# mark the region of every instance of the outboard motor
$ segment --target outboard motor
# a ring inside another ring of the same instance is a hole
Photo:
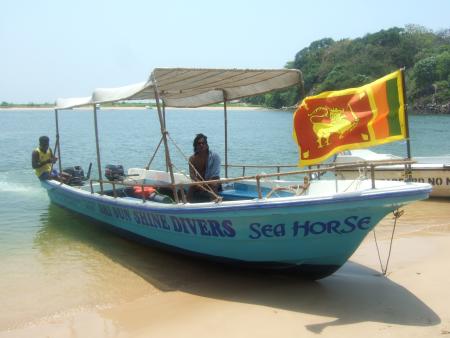
[[[124,169],[122,165],[117,165],[108,164],[105,168],[105,176],[108,180],[112,181],[123,180],[125,176],[124,173]]]
[[[81,166],[77,166],[69,167],[63,169],[61,175],[62,182],[72,186],[82,186],[86,180],[88,180],[90,177],[92,167],[92,163],[90,163],[89,166],[87,176],[84,175],[84,171],[82,167]]]
[[[72,167],[68,167],[63,169],[63,171],[62,175],[64,176],[65,182],[67,184],[73,186],[82,186],[84,180],[85,182],[86,178],[84,175],[84,172],[81,166],[74,166]]]

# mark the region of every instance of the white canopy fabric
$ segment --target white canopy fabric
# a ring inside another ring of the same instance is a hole
[[[151,82],[143,82],[139,83],[126,86],[113,88],[96,88],[92,96],[92,100],[96,103],[100,103],[113,102],[125,100],[139,100],[150,99],[154,98],[154,90]]]
[[[206,69],[184,68],[155,68],[148,81],[122,87],[110,88],[97,88],[88,100],[82,101],[89,98],[58,99],[56,109],[65,109],[84,105],[129,100],[136,100],[155,99],[155,84],[162,101],[169,107],[179,107],[194,108],[256,95],[265,93],[299,84],[302,85],[302,76],[300,70],[286,69],[271,70],[261,69]]]
[[[161,97],[166,105],[170,107],[198,107],[223,102],[225,98],[228,101],[265,93],[275,90],[285,88],[302,83],[301,71],[289,69],[271,70],[239,69],[200,69],[178,68],[158,68],[153,71],[154,80]]]
[[[68,109],[72,108],[85,106],[93,104],[91,96],[87,97],[67,98],[57,98],[55,108],[58,109]]]

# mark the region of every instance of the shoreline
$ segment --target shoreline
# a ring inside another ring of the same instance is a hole
[[[28,107],[24,108],[18,107],[13,107],[9,108],[0,108],[0,112],[3,111],[29,111],[38,110],[36,111],[54,110],[54,107],[42,108],[44,107]],[[157,110],[156,107],[149,108],[141,107],[101,107],[100,111],[101,110]],[[166,110],[222,110],[225,108],[218,106],[211,106],[213,107],[205,106],[207,107],[189,108],[175,108],[167,107]],[[243,106],[241,107],[232,107],[228,106],[226,110],[243,110],[247,111],[262,110],[280,110],[280,109],[260,107],[247,107]],[[90,110],[92,107],[80,107],[78,108],[74,108],[69,110]]]
[[[294,112],[296,109],[282,109],[263,107],[253,107],[240,106],[242,107],[227,106],[227,110],[230,111],[287,111]],[[55,107],[46,107],[48,108],[40,107],[0,107],[0,112],[13,111],[54,111]],[[213,107],[205,106],[207,107],[187,108],[177,108],[167,107],[166,110],[191,110],[212,111],[216,111],[218,110],[223,111],[223,107],[217,106],[211,106]],[[425,110],[421,112],[417,112],[413,108],[409,114],[410,115],[433,116],[443,116],[450,115],[450,113],[445,113],[428,110]],[[141,107],[101,107],[100,111],[101,110],[157,110],[156,107],[149,108]],[[80,107],[69,109],[72,110],[91,110],[91,107]]]
[[[450,314],[448,308],[450,273],[447,267],[450,256],[450,216],[449,199],[434,199],[414,203],[403,208],[407,212],[398,220],[387,276],[381,275],[374,237],[370,234],[346,264],[330,277],[314,282],[302,280],[296,276],[243,270],[172,257],[177,266],[168,265],[154,270],[140,270],[136,262],[118,261],[118,265],[129,269],[129,273],[139,275],[142,281],[155,288],[152,292],[120,302],[73,309],[35,320],[21,326],[0,332],[1,338],[20,337],[195,337],[246,337],[250,336],[313,337],[321,336],[345,338],[349,336],[379,337],[435,337],[450,333]],[[388,215],[381,221],[376,230],[382,262],[386,262],[393,222],[392,215]]]

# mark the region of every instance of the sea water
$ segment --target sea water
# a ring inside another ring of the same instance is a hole
[[[50,110],[0,110],[0,310],[0,331],[87,308],[108,306],[140,297],[179,288],[193,276],[211,268],[185,258],[128,241],[102,228],[100,224],[50,204],[45,190],[41,188],[31,167],[31,151],[37,147],[39,135],[49,135],[53,149],[55,140],[54,112]],[[239,164],[296,164],[298,157],[298,149],[292,138],[292,112],[264,110],[250,111],[230,110],[228,114],[228,162]],[[98,113],[102,168],[107,164],[122,164],[125,168],[146,166],[161,138],[160,127],[155,110],[115,110],[101,109]],[[224,157],[224,118],[222,110],[184,110],[168,109],[166,115],[170,141],[171,156],[177,170],[187,172],[186,158],[192,153],[192,139],[199,132],[207,135],[210,148]],[[59,111],[62,167],[80,165],[86,170],[92,161],[92,175],[96,177],[97,169],[93,113],[89,110]],[[412,152],[413,156],[426,156],[450,154],[449,132],[450,116],[413,115],[409,118]],[[375,151],[403,156],[407,155],[405,141],[374,147]],[[152,164],[152,168],[164,169],[164,156],[161,148]],[[239,175],[241,171],[235,170],[234,174]]]

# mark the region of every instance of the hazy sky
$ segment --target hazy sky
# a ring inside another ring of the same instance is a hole
[[[450,0],[378,0],[374,1],[334,0],[277,0],[228,0],[222,1],[168,0],[164,1],[140,0],[78,0],[74,1],[58,0],[0,0],[0,101],[27,103],[32,102],[53,102],[58,97],[88,96],[95,87],[114,87],[145,81],[154,67],[271,68],[282,68],[300,50],[316,40],[326,37],[335,39],[354,38],[395,26],[402,27],[406,24],[420,24],[434,31],[450,27]]]

